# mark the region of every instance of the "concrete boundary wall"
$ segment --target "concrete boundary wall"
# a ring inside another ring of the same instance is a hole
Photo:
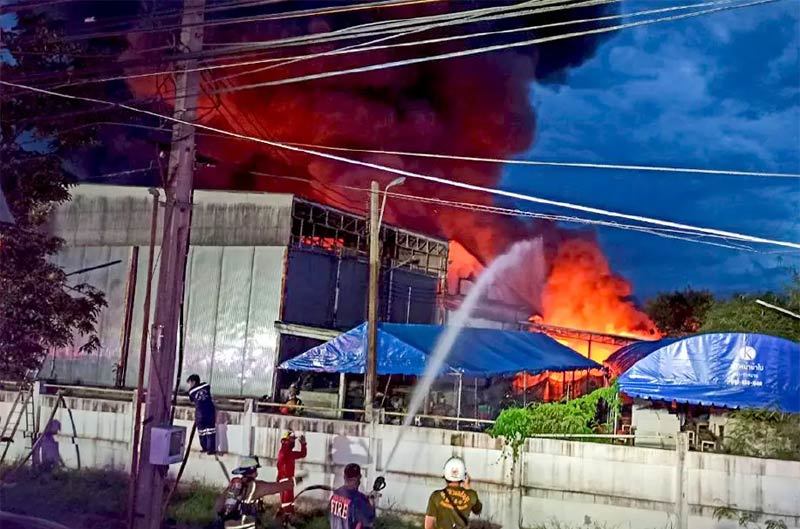
[[[263,479],[272,479],[281,432],[287,428],[307,434],[309,456],[298,464],[298,471],[308,475],[305,483],[339,485],[344,464],[357,461],[366,471],[364,486],[368,487],[376,475],[385,475],[388,484],[381,505],[398,511],[422,514],[431,491],[441,486],[440,470],[445,460],[454,454],[463,458],[485,505],[484,518],[504,528],[533,529],[550,520],[557,520],[569,527],[600,526],[636,529],[727,529],[739,526],[733,521],[717,522],[712,518],[715,507],[726,506],[759,514],[762,520],[782,520],[789,528],[800,528],[800,463],[694,452],[686,452],[548,439],[529,439],[516,462],[504,450],[501,442],[485,434],[434,429],[316,419],[291,418],[254,412],[253,401],[247,400],[243,410],[218,412],[218,437],[225,454],[220,459],[229,471],[236,466],[240,455],[252,454],[261,458]],[[82,467],[112,467],[125,470],[129,464],[133,402],[127,401],[66,397],[78,430],[75,449],[68,412],[60,408],[55,415],[62,425],[59,450],[69,467],[78,467],[78,450]],[[227,478],[216,459],[200,454],[197,439],[184,478],[222,486]],[[53,395],[41,395],[36,403],[41,422],[47,419],[56,400]],[[7,416],[16,393],[0,390],[0,422]],[[181,407],[176,411],[176,423],[190,427],[194,411]],[[25,455],[24,442],[21,431],[9,452],[9,460]],[[386,461],[401,432],[405,432],[392,461]]]

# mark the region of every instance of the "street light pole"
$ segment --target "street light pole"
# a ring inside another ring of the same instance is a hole
[[[364,403],[367,422],[372,422],[377,372],[377,331],[378,309],[378,294],[380,263],[380,242],[379,233],[380,229],[379,206],[379,182],[372,181],[370,191],[370,217],[369,240],[369,273],[368,322],[367,329],[368,333],[366,366],[365,367],[365,398]]]
[[[394,180],[385,187],[382,204],[380,200],[380,189],[377,181],[372,181],[370,189],[370,201],[369,256],[369,276],[367,340],[367,350],[365,372],[365,397],[364,401],[366,418],[367,421],[372,421],[376,385],[377,381],[377,335],[379,292],[380,258],[380,227],[385,207],[388,190],[392,187],[402,184],[406,179],[401,177]]]

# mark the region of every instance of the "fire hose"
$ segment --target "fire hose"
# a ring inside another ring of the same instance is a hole
[[[331,492],[335,490],[333,487],[326,485],[311,485],[306,487],[300,491],[295,495],[295,499],[299,498],[304,493],[316,490],[323,490]],[[382,491],[386,486],[386,482],[384,476],[378,476],[375,480],[373,484],[372,492],[376,493]]]

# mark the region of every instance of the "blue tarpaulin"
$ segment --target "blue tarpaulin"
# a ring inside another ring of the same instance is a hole
[[[477,377],[487,377],[522,372],[537,373],[545,371],[565,371],[600,368],[600,365],[545,335],[536,333],[473,328],[464,328],[460,333],[445,363],[444,372],[455,372]],[[392,324],[384,323],[378,325],[378,374],[419,375],[423,374],[428,359],[445,327],[436,325]],[[346,373],[364,373],[367,336],[367,325],[363,324],[280,365],[281,369]]]
[[[651,353],[676,341],[674,337],[653,341],[638,341],[622,347],[609,356],[602,364],[608,369],[611,376],[618,376],[625,372],[637,362]]]
[[[696,335],[680,339],[653,352],[638,362],[619,378],[620,389],[629,396],[650,399],[734,408],[776,409],[786,412],[800,412],[800,345],[785,339],[764,335],[740,333],[716,333]]]

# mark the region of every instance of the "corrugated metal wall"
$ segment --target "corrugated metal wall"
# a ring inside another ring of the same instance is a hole
[[[195,372],[210,382],[217,394],[258,396],[271,393],[278,341],[274,324],[279,318],[285,247],[193,246],[190,251],[187,267],[187,287],[184,308],[185,357],[183,364],[183,378]],[[116,259],[123,259],[123,263],[76,277],[106,291],[109,306],[103,312],[97,325],[103,347],[99,353],[86,355],[77,351],[80,341],[71,349],[57,352],[45,364],[42,375],[55,377],[61,382],[112,386],[115,379],[115,365],[119,363],[125,300],[125,289],[132,251],[131,247],[72,247],[59,254],[58,262],[68,271],[104,263]],[[134,386],[137,380],[147,269],[148,253],[146,248],[140,248],[126,385]],[[157,262],[153,283],[153,309],[158,278]]]
[[[368,284],[368,267],[366,262],[356,257],[342,257],[310,248],[293,248],[289,250],[283,320],[287,322],[327,328],[349,329],[364,322],[366,318],[366,304]],[[379,314],[382,321],[405,323],[435,323],[436,309],[437,277],[405,269],[394,269],[382,271]]]
[[[85,282],[105,292],[108,305],[101,313],[98,319],[97,329],[101,344],[101,350],[91,354],[82,353],[78,350],[85,340],[77,337],[72,348],[61,350],[50,356],[42,368],[41,375],[48,378],[55,377],[61,382],[97,385],[113,385],[115,374],[115,365],[118,364],[125,305],[125,288],[132,250],[130,247],[78,247],[66,249],[59,254],[56,260],[67,273],[121,259],[121,263],[105,268],[70,277],[72,284]]]
[[[148,246],[150,239],[152,198],[145,187],[82,184],[72,189],[72,200],[59,207],[51,217],[49,226],[52,233],[64,239],[69,247],[86,246]],[[267,247],[288,245],[291,233],[293,196],[284,194],[194,190],[191,244],[197,246],[248,246]],[[157,244],[160,244],[163,209],[159,216],[159,226],[157,230]]]

